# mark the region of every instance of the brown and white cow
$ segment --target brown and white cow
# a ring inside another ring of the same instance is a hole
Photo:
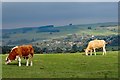
[[[96,50],[95,49],[103,48],[103,55],[107,54],[106,53],[105,45],[108,44],[103,40],[96,40],[98,39],[91,41],[88,43],[87,49],[86,47],[85,52],[87,56],[89,51],[90,51],[92,56],[92,50],[94,50],[94,54],[96,55]]]
[[[21,65],[21,59],[22,57],[27,60],[26,65],[27,67],[29,64],[29,59],[30,61],[30,66],[32,66],[33,65],[32,60],[34,54],[34,50],[32,46],[33,45],[20,45],[22,46],[17,46],[12,48],[11,52],[9,54],[7,58],[6,56],[6,60],[5,64],[9,64],[10,63],[14,60],[18,60],[19,64],[20,67]]]

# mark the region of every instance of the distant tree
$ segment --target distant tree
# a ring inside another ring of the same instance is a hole
[[[13,34],[16,34],[18,32],[13,32]]]
[[[82,52],[83,51],[83,47],[81,46],[79,46],[78,49],[79,52]]]
[[[48,51],[48,47],[47,49],[46,47],[42,49],[43,53],[50,53]]]
[[[7,34],[6,34],[2,35],[3,40],[5,38],[9,38],[11,37]]]
[[[34,37],[31,41],[32,42],[36,41],[35,40]]]
[[[42,54],[43,52],[41,48],[36,46],[33,46],[34,50],[35,53],[39,53]]]
[[[71,49],[67,47],[68,48],[65,48],[63,52],[66,53],[70,53],[71,51]]]
[[[88,29],[93,29],[90,27],[88,27]]]
[[[26,33],[26,31],[21,32],[24,33]]]
[[[57,53],[62,53],[63,51],[61,48],[57,47],[56,50]]]
[[[6,54],[10,52],[11,48],[15,47],[13,46],[2,46],[2,54]]]
[[[39,43],[36,43],[36,45],[39,45]]]
[[[51,34],[52,34],[52,32],[48,33]]]
[[[74,53],[78,51],[78,48],[76,44],[75,44],[72,46],[71,53]]]
[[[102,27],[106,27],[104,26],[99,26]]]
[[[73,24],[71,23],[68,25],[71,26]]]

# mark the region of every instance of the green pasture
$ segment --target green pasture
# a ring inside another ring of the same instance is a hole
[[[95,55],[89,56],[85,56],[84,53],[74,53],[54,54],[35,54],[34,57],[33,62],[33,66],[25,66],[25,61],[26,60],[22,59],[22,65],[23,66],[19,67],[17,61],[13,61],[11,64],[7,65],[5,65],[5,57],[8,55],[1,55],[2,57],[2,77],[5,78],[118,78],[118,51],[111,51],[107,52],[107,55],[102,55],[102,52],[97,52],[97,53],[96,57]]]

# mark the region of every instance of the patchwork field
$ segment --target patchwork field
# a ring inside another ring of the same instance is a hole
[[[37,27],[20,28],[14,29],[3,29],[2,32],[2,38],[3,42],[1,42],[5,45],[16,45],[21,44],[34,43],[38,42],[38,43],[44,40],[58,39],[65,38],[70,35],[75,34],[84,36],[85,35],[92,35],[96,36],[100,35],[103,36],[118,35],[118,29],[117,22],[109,22],[105,23],[99,23],[87,24],[71,25],[59,26],[49,25]]]
[[[2,55],[2,77],[5,78],[118,78],[118,51],[111,51],[107,52],[107,55],[102,56],[102,52],[97,52],[97,53],[96,57],[95,55],[91,56],[86,56],[82,54],[84,53],[76,53],[72,54],[68,53],[64,54],[35,54],[34,57],[33,61],[33,65],[32,67],[30,66],[26,67],[25,65],[25,61],[23,58],[22,62],[22,66],[20,68],[18,65],[17,61],[13,61],[11,64],[7,65],[4,64],[6,55]]]

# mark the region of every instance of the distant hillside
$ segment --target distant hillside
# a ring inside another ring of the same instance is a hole
[[[107,23],[103,23],[87,24],[81,24],[76,25],[72,24],[63,26],[45,25],[47,26],[33,27],[22,28],[12,29],[3,29],[2,32],[3,45],[10,45],[14,44],[12,45],[25,44],[39,42],[46,40],[61,38],[65,38],[70,35],[74,34],[83,35],[102,35],[106,36],[111,35],[117,35],[117,22],[109,22]]]

